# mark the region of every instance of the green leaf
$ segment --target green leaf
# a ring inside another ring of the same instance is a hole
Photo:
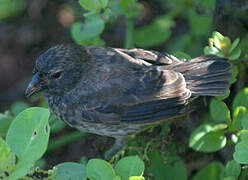
[[[174,26],[174,21],[169,17],[165,15],[166,16],[161,16],[156,18],[153,23],[140,28],[135,29],[134,36],[134,41],[137,46],[144,47],[149,47],[157,45],[168,40],[171,34],[171,32],[170,28]]]
[[[1,112],[0,115],[0,136],[5,136],[10,125],[13,119],[7,111],[6,113],[2,114]]]
[[[15,17],[21,14],[26,8],[26,3],[27,5],[26,1],[22,0],[1,0],[0,3],[0,22],[6,20],[8,20],[10,18]]]
[[[242,117],[241,122],[241,124],[244,129],[248,130],[248,114],[246,114]]]
[[[241,54],[241,52],[242,52],[240,48],[237,48],[229,54],[228,58],[231,60],[235,60],[239,58]]]
[[[142,160],[137,156],[130,156],[122,159],[117,163],[114,169],[116,173],[116,175],[118,175],[120,176],[122,180],[129,180],[129,177],[132,176],[141,176],[143,174],[144,170],[144,164]]]
[[[66,163],[62,163],[56,166],[58,168],[56,174],[55,179],[53,180],[86,180],[86,167],[83,165],[78,163],[70,162],[64,162]]]
[[[224,39],[224,36],[220,33],[216,31],[214,31],[212,35],[214,41],[220,41]]]
[[[191,30],[191,34],[194,36],[205,36],[210,33],[210,31],[212,24],[212,17],[208,15],[203,15],[197,14],[194,10],[190,10],[189,13],[189,21]]]
[[[22,158],[16,165],[13,170],[10,174],[10,176],[5,180],[15,180],[20,178],[21,177],[25,176],[28,172],[32,166],[33,165],[32,162],[26,161],[25,162]]]
[[[238,108],[237,106],[233,113],[233,120],[230,126],[229,127],[229,131],[234,131],[239,130],[243,127],[241,126],[242,118],[247,114],[248,110],[244,107],[242,106],[238,106]]]
[[[102,8],[106,8],[107,4],[108,4],[108,0],[79,0],[79,3],[84,9],[89,10],[100,10]]]
[[[204,152],[214,152],[219,150],[225,147],[227,139],[226,138],[223,131],[221,131],[227,128],[227,125],[225,124],[212,125],[210,124],[203,124],[198,127],[198,128],[194,130],[190,137],[189,144],[190,147],[197,151]]]
[[[81,43],[85,40],[88,40],[95,37],[99,35],[103,32],[104,28],[104,21],[98,16],[100,15],[94,14],[96,15],[87,16],[86,22],[84,24],[80,22],[77,22],[72,25],[72,27],[71,31],[73,39],[79,44],[83,44]]]
[[[232,52],[237,46],[240,40],[240,38],[236,38],[232,44],[229,50],[229,54],[232,53]]]
[[[21,101],[16,101],[18,102],[13,103],[10,108],[10,111],[16,116],[21,112],[30,106],[29,105],[29,104],[26,103]]]
[[[215,161],[211,163],[204,168],[197,172],[195,176],[191,179],[194,180],[204,180],[202,179],[220,180],[221,178],[222,173],[224,168],[222,164],[219,162]]]
[[[141,176],[133,176],[128,179],[129,180],[145,180],[145,178]]]
[[[241,130],[240,133],[240,137],[241,141],[247,141],[248,137],[248,130]]]
[[[217,98],[220,102],[221,101],[227,98],[228,96],[229,98],[230,93],[230,89],[228,89],[227,93],[225,95],[221,96],[216,96],[216,100]]]
[[[163,159],[160,154],[158,150],[157,151],[153,151],[149,154],[149,158],[151,161],[151,166],[148,166],[147,169],[148,173],[151,174],[157,179],[180,180],[186,180],[187,178],[187,171],[186,167],[184,163],[180,158],[180,157],[174,155],[170,155],[166,156],[166,163]]]
[[[34,108],[29,108],[20,113],[14,120],[11,125],[7,133],[6,140],[7,144],[9,145],[11,149],[18,157],[20,161],[27,162],[34,162],[40,158],[44,153],[47,147],[49,136],[50,128],[48,122],[49,116],[50,114],[48,109],[43,108],[33,107]]]
[[[112,179],[116,176],[114,170],[111,165],[107,162],[103,160],[99,159],[90,159],[87,165],[87,178],[94,180],[108,180]]]
[[[239,176],[241,171],[241,167],[240,164],[233,160],[229,161],[228,162],[225,169],[225,174],[228,176],[233,176],[237,177]]]
[[[224,57],[224,54],[219,50],[215,47],[211,47],[207,46],[204,48],[204,54],[206,55],[213,54],[211,55],[216,55],[220,57]]]
[[[12,169],[10,168],[14,166],[15,155],[11,152],[10,148],[6,142],[0,137],[0,176],[4,171],[8,171],[8,169]]]
[[[247,108],[248,110],[248,88],[246,88],[244,89],[237,94],[234,99],[232,106],[233,110],[234,110],[239,106],[243,106]]]
[[[237,66],[233,65],[232,68],[232,77],[229,81],[230,84],[233,84],[237,79],[236,78],[238,74],[238,70]]]
[[[233,155],[234,160],[238,162],[239,163],[244,164],[248,164],[248,144],[247,139],[246,141],[242,141],[238,143],[235,147],[235,151]]]
[[[226,51],[230,48],[231,44],[231,41],[229,37],[225,37],[222,39],[217,39],[219,38],[215,39],[214,40],[214,44],[217,48],[221,50]]]
[[[222,101],[216,100],[218,99],[213,98],[211,101],[210,106],[210,113],[213,119],[217,122],[224,122],[226,121],[227,123],[231,121],[230,112],[226,104]]]

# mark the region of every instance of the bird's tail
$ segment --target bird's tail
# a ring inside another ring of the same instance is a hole
[[[191,91],[193,95],[200,96],[215,96],[224,95],[227,91],[229,87],[229,80],[232,75],[231,66],[228,59],[215,56],[202,56],[193,59],[187,62],[178,64],[173,67],[173,70],[180,72],[184,75],[187,84],[187,88]]]

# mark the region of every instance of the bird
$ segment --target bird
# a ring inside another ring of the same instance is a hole
[[[189,106],[189,102],[200,96],[220,96],[225,94],[229,88],[229,80],[232,75],[232,67],[228,59],[211,55],[197,57],[187,61],[183,59],[179,59],[172,55],[152,50],[146,50],[137,48],[131,49],[126,49],[106,47],[89,47],[73,44],[60,44],[52,47],[38,57],[34,65],[33,75],[31,80],[25,91],[25,96],[29,97],[42,90],[48,102],[49,108],[54,114],[71,126],[81,131],[115,138],[115,143],[113,148],[106,159],[114,156],[124,146],[126,136],[138,133],[165,120],[180,116],[190,111]]]

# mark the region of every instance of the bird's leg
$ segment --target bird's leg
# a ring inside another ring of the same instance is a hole
[[[106,152],[105,156],[105,160],[109,160],[115,155],[124,147],[125,143],[125,137],[117,137],[119,138],[115,138],[115,142],[112,148]]]

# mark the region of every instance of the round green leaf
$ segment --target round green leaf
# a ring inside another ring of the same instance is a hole
[[[237,94],[234,99],[232,107],[234,111],[236,108],[236,107],[241,106],[243,106],[247,108],[248,110],[248,88],[246,88],[244,89]]]
[[[66,163],[62,163],[56,166],[57,168],[57,170],[56,175],[54,180],[86,180],[86,167],[83,165],[78,163],[70,162],[64,162]]]
[[[218,100],[214,98],[211,100],[210,107],[210,113],[213,119],[217,122],[230,122],[231,117],[230,116],[230,112],[226,104],[222,101]]]
[[[141,176],[143,174],[144,170],[144,164],[142,160],[137,156],[130,156],[122,159],[117,163],[114,169],[115,169],[116,175],[118,175],[120,176],[122,180],[129,180],[129,177],[134,176]]]
[[[222,164],[219,162],[213,162],[211,163],[204,168],[197,172],[196,175],[191,179],[194,180],[201,180],[205,179],[214,180],[220,180],[221,178],[222,173],[224,168]]]
[[[6,140],[7,143],[10,147],[13,152],[18,156],[20,160],[26,162],[30,161],[33,162],[40,158],[44,153],[47,147],[49,137],[50,129],[48,122],[49,116],[50,114],[48,109],[43,108],[33,107],[34,108],[29,108],[20,113],[13,121],[7,133]]]
[[[98,16],[100,15],[94,14],[96,15],[87,16],[86,22],[84,24],[80,22],[77,22],[72,25],[72,29],[71,30],[72,36],[75,41],[80,44],[85,40],[90,39],[101,34],[103,32],[104,28],[104,21]]]
[[[134,41],[137,46],[144,47],[149,47],[157,45],[168,40],[171,34],[171,32],[170,28],[174,26],[174,21],[170,18],[167,16],[161,16],[157,18],[156,18],[154,22],[153,23],[140,28],[135,29],[134,36]]]
[[[248,139],[248,130],[241,130],[239,135],[242,142],[243,141],[247,141]]]
[[[87,178],[94,180],[107,180],[114,179],[115,175],[114,169],[112,167],[109,163],[103,160],[99,159],[92,159],[88,162],[87,167]]]
[[[244,129],[248,130],[248,114],[246,114],[242,117],[241,122],[241,124]]]
[[[214,152],[219,150],[225,147],[227,139],[222,130],[228,127],[227,126],[226,124],[210,125],[212,124],[203,124],[198,127],[198,128],[194,130],[190,137],[189,144],[190,147],[197,151],[204,152]]]
[[[232,160],[228,162],[225,169],[225,174],[228,176],[233,176],[237,177],[239,176],[241,171],[241,167],[240,164],[233,160]]]
[[[107,6],[108,2],[108,0],[79,0],[79,4],[84,8],[87,10],[98,10],[102,8],[105,8]]]
[[[237,107],[236,108],[233,113],[233,120],[230,126],[229,127],[229,131],[233,131],[240,130],[242,127],[241,123],[242,123],[243,118],[248,112],[248,110],[245,108],[247,107],[239,106]]]
[[[238,143],[235,147],[235,151],[233,155],[234,160],[238,162],[239,163],[244,164],[248,164],[248,142],[246,141],[242,141]]]

